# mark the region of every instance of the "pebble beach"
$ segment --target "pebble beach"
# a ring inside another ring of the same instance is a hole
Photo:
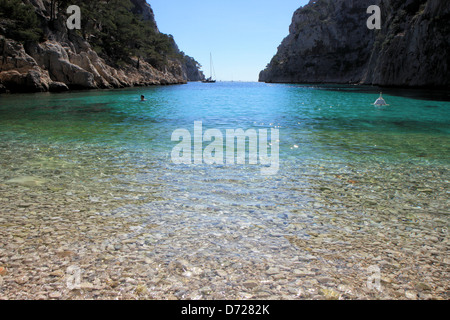
[[[449,299],[448,186],[449,171],[447,167],[382,164],[368,167],[328,163],[305,163],[297,170],[281,170],[279,174],[270,178],[258,175],[259,168],[177,167],[163,161],[144,164],[140,167],[126,165],[126,160],[120,161],[120,166],[109,159],[97,157],[106,150],[97,149],[89,154],[77,154],[78,163],[68,161],[74,154],[63,160],[46,155],[48,151],[28,149],[29,155],[21,154],[21,150],[3,146],[0,191],[0,239],[0,299],[159,299],[265,299],[270,300],[321,299]],[[27,166],[12,159],[32,159]],[[296,161],[283,163],[282,168],[299,165]]]

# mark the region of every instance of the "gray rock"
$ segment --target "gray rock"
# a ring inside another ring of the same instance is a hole
[[[408,299],[415,300],[413,299],[417,299],[417,293],[412,291],[406,291],[405,293],[405,297]]]
[[[259,282],[258,282],[254,280],[249,280],[244,282],[243,281],[243,286],[247,288],[248,289],[252,289],[258,286],[259,286]]]
[[[268,275],[274,275],[280,273],[280,272],[279,268],[272,267],[270,268],[266,271],[267,276]]]
[[[49,87],[49,91],[52,92],[61,92],[68,91],[69,89],[66,84],[61,82],[54,81],[50,83]]]
[[[19,177],[8,180],[4,183],[10,184],[14,184],[27,187],[32,187],[41,186],[46,183],[48,181],[44,179],[39,177],[29,176],[21,176],[23,177]]]
[[[62,297],[60,296],[62,296],[60,292],[51,292],[49,295],[50,298],[53,299],[58,299]]]
[[[411,5],[412,1],[389,0],[382,3],[382,30],[369,30],[366,25],[366,10],[371,5],[380,5],[380,0],[339,0],[337,1],[312,1],[294,13],[289,35],[284,39],[272,61],[260,75],[260,81],[265,82],[308,83],[346,83],[400,86],[434,86],[449,87],[450,81],[448,76],[447,53],[450,49],[446,28],[447,22],[445,16],[450,13],[450,3],[437,0],[423,1],[424,5]]]

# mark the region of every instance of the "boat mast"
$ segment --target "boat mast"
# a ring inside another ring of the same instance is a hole
[[[213,68],[212,53],[210,53],[210,78],[212,81],[213,77],[213,73],[215,76],[215,72],[213,70],[214,66]]]

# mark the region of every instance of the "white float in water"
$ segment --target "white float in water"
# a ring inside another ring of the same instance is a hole
[[[382,93],[380,93],[380,97],[375,101],[374,105],[379,106],[386,106],[388,105],[384,99],[383,100]]]

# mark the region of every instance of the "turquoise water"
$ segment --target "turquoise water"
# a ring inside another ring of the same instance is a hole
[[[258,280],[266,292],[296,298],[297,289],[317,291],[323,284],[301,275],[306,269],[314,277],[324,275],[346,280],[355,292],[352,297],[372,297],[359,289],[365,286],[368,266],[383,262],[383,276],[398,277],[393,283],[409,285],[417,282],[418,269],[434,289],[442,286],[448,266],[448,250],[450,158],[450,99],[443,93],[390,89],[382,94],[390,106],[376,107],[371,104],[379,97],[379,88],[347,86],[310,86],[254,83],[219,83],[213,84],[191,83],[187,85],[49,94],[0,95],[0,208],[3,237],[34,253],[36,249],[55,253],[33,265],[50,265],[57,251],[69,250],[109,265],[108,273],[120,266],[134,269],[146,260],[143,270],[157,272],[168,281],[168,287],[156,288],[155,297],[163,298],[186,287],[186,278],[193,277],[187,288],[197,297],[204,287],[215,283],[218,298],[246,298],[240,283],[250,278]],[[171,158],[172,149],[179,143],[171,141],[172,132],[184,128],[193,135],[195,121],[202,121],[203,129],[218,129],[224,133],[229,129],[279,129],[279,170],[273,175],[262,175],[261,164],[174,164]],[[180,259],[193,272],[181,275],[171,265]],[[92,266],[90,274],[100,279],[106,270]],[[269,267],[280,268],[281,277],[273,280]],[[141,276],[140,281],[153,286],[153,274]],[[47,225],[55,232],[42,234],[35,226]],[[231,277],[228,282],[212,272],[220,269]],[[396,296],[397,287],[382,292]],[[107,222],[123,229],[119,235]],[[443,288],[437,295],[447,299]],[[139,255],[137,262],[129,255]],[[142,93],[147,101],[139,101]]]
[[[209,86],[197,83],[191,83],[184,86],[161,87],[105,91],[80,92],[54,95],[48,94],[35,94],[15,96],[2,96],[0,102],[0,135],[3,143],[18,141],[22,143],[80,145],[99,145],[132,150],[149,150],[168,154],[175,144],[170,141],[171,132],[179,128],[185,128],[193,133],[194,121],[202,121],[205,128],[231,129],[268,128],[278,128],[280,132],[281,159],[292,157],[303,159],[341,159],[347,161],[370,160],[436,162],[448,164],[450,145],[450,102],[423,100],[385,94],[389,107],[375,107],[370,104],[378,98],[378,90],[347,87],[320,87],[293,85],[273,85],[254,83],[219,83]],[[145,94],[147,101],[139,102],[139,94]]]
[[[278,211],[289,211],[296,201],[308,203],[324,194],[316,191],[332,187],[338,189],[334,194],[326,196],[345,208],[348,204],[340,195],[339,188],[347,189],[348,182],[357,181],[359,190],[364,196],[385,199],[391,198],[389,184],[405,190],[398,202],[399,210],[407,211],[410,206],[424,208],[419,196],[413,204],[408,192],[435,182],[435,190],[438,196],[432,205],[427,198],[425,207],[436,207],[438,212],[448,212],[448,205],[438,197],[448,197],[448,172],[450,161],[450,102],[431,99],[438,94],[426,92],[392,90],[383,94],[390,106],[376,107],[372,105],[379,95],[378,88],[346,86],[313,86],[228,82],[212,84],[192,83],[186,85],[115,90],[73,92],[61,94],[34,94],[2,96],[0,110],[1,181],[23,176],[37,176],[49,180],[60,188],[85,188],[95,198],[97,193],[111,194],[120,191],[119,199],[139,199],[150,202],[156,199],[164,199],[174,204],[232,206],[233,210],[246,209],[248,205],[264,204],[279,207]],[[194,136],[194,121],[203,121],[203,132],[209,128],[219,129],[225,135],[226,129],[279,129],[279,170],[271,177],[262,176],[260,163],[240,165],[173,164],[170,151],[179,143],[171,141],[171,135],[177,129],[186,129]],[[146,101],[140,101],[140,94],[145,95]],[[376,194],[372,193],[375,187],[381,188]]]

